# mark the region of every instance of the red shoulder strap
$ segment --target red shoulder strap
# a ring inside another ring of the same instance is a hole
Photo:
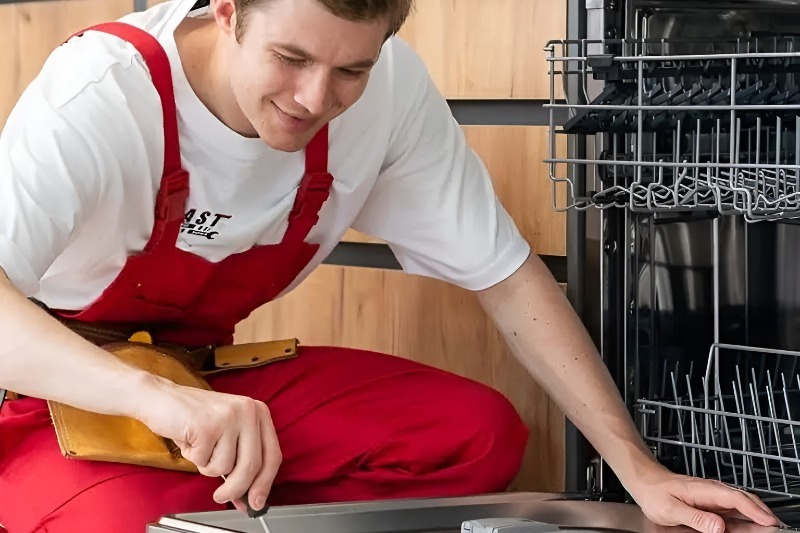
[[[328,173],[328,160],[329,138],[328,132],[329,124],[325,124],[320,130],[312,139],[307,146],[305,150],[306,166],[305,173]]]
[[[163,113],[165,141],[164,171],[162,176],[168,176],[181,170],[181,166],[176,107],[175,103],[171,71],[169,60],[163,48],[156,38],[144,30],[126,23],[118,22],[108,22],[89,27],[73,35],[78,37],[88,31],[99,31],[114,35],[132,44],[141,54],[149,70],[154,85],[160,97]]]
[[[88,31],[101,31],[118,37],[130,43],[139,51],[149,70],[153,84],[158,92],[162,106],[164,141],[164,160],[162,177],[155,207],[155,226],[145,250],[149,251],[159,246],[169,249],[174,247],[184,216],[185,203],[189,193],[189,175],[182,169],[176,109],[170,64],[167,54],[156,38],[140,28],[121,22],[108,22],[89,27],[72,36],[79,36]]]

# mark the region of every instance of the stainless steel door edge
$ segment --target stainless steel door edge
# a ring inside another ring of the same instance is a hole
[[[562,494],[524,493],[508,493],[504,494],[457,498],[409,500],[395,500],[376,502],[278,507],[271,509],[266,518],[271,533],[293,533],[318,531],[328,533],[431,533],[458,532],[463,521],[487,518],[527,518],[564,527],[599,529],[632,533],[647,533],[645,526],[646,520],[636,506],[621,504],[569,500]],[[260,524],[235,510],[170,516],[147,528],[150,533],[174,532],[217,533],[225,532],[258,533],[262,531]]]

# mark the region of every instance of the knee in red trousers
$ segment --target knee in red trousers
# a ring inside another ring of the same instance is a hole
[[[422,498],[464,496],[504,491],[519,471],[529,432],[509,401],[498,392],[475,382],[429,368],[408,379],[409,388],[397,390],[397,394],[405,396],[398,405],[389,399],[388,404],[397,411],[392,413],[387,405],[364,407],[365,417],[339,415],[338,429],[343,435],[342,440],[354,437],[349,446],[340,447],[335,439],[326,450],[316,449],[311,460],[295,465],[289,458],[270,497],[270,502],[277,505],[325,502],[357,501],[396,498]],[[369,410],[385,413],[370,425]],[[392,382],[402,381],[397,376]]]
[[[460,481],[457,476],[449,481],[453,490],[451,494],[439,494],[454,496],[500,492],[505,490],[519,472],[528,437],[528,430],[511,403],[501,393],[478,384],[469,393],[462,396],[464,415],[458,419],[458,429],[453,423],[443,424],[453,432],[449,437],[453,446],[465,450],[460,462],[463,467]],[[453,414],[443,411],[441,417],[453,418]],[[442,438],[448,438],[443,431]]]

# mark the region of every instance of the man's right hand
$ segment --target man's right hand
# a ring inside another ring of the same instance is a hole
[[[146,395],[148,399],[137,418],[159,435],[173,440],[180,448],[183,457],[195,464],[201,474],[211,477],[226,476],[226,481],[214,492],[214,500],[219,503],[231,501],[239,510],[244,510],[240,498],[248,491],[250,507],[257,510],[263,507],[282,459],[277,436],[268,407],[262,402],[245,397],[181,386],[154,376],[154,393]]]
[[[197,465],[202,474],[215,477],[226,475],[227,479],[213,495],[217,502],[233,501],[237,508],[244,510],[240,498],[248,491],[251,508],[261,509],[281,463],[281,454],[275,429],[267,405],[248,398],[180,386],[128,365],[68,329],[18,291],[0,268],[0,338],[5,339],[0,349],[0,388],[13,390],[23,395],[55,401],[96,413],[137,418],[156,433],[175,442],[186,459]]]

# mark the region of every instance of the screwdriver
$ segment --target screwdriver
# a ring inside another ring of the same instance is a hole
[[[247,508],[247,516],[250,518],[258,518],[265,532],[266,533],[270,533],[269,529],[265,521],[264,516],[269,509],[269,505],[265,503],[262,509],[258,510],[253,509],[250,504],[248,491],[242,496]],[[176,459],[181,457],[181,452],[179,447],[170,439],[165,438],[164,441],[171,453]],[[222,480],[227,481],[226,475],[222,475]],[[0,391],[0,392],[5,393],[5,391]],[[3,403],[0,400],[0,405]]]
[[[264,516],[269,510],[269,506],[266,502],[261,510],[257,510],[253,509],[250,504],[249,499],[249,491],[242,496],[243,501],[246,505],[247,509],[247,516],[250,518],[258,519],[265,533],[271,533],[266,523]],[[227,480],[226,476],[222,475],[223,480]]]

